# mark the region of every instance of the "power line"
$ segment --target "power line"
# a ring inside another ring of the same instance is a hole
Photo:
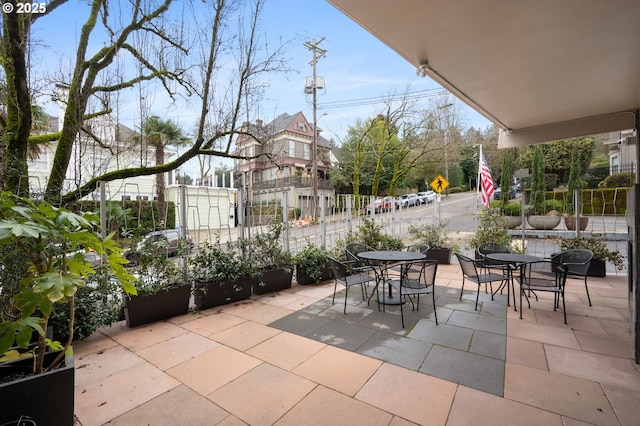
[[[419,100],[446,95],[450,92],[442,89],[430,89],[387,96],[380,96],[356,99],[327,102],[318,103],[318,107],[324,109],[335,109],[351,107],[384,103],[389,101],[394,102],[404,100]]]

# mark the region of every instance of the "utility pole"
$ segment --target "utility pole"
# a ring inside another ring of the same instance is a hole
[[[318,46],[324,39],[324,37],[318,41],[314,38],[312,42],[305,42],[303,45],[313,52],[313,59],[309,62],[312,66],[312,85],[311,89],[312,93],[313,127],[312,150],[311,154],[312,160],[312,218],[315,223],[317,217],[318,195],[317,144],[318,133],[317,128],[317,99],[318,79],[316,69],[317,61],[326,54],[326,50],[319,48]],[[309,85],[305,83],[305,94],[307,92]]]

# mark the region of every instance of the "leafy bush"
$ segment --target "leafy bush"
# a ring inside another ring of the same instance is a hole
[[[456,187],[450,187],[448,191],[451,194],[464,192],[463,188],[459,186],[454,186]]]
[[[329,265],[328,259],[329,253],[323,246],[308,242],[300,252],[296,253],[295,260],[297,268],[304,269],[307,275],[312,278],[318,280],[322,277],[324,271]]]
[[[564,211],[564,205],[562,201],[554,199],[548,199],[543,202],[544,208],[544,214],[547,214],[554,211],[561,213]]]
[[[504,215],[509,216],[521,216],[522,209],[521,204],[517,203],[508,203],[503,206],[502,210]]]
[[[480,211],[479,215],[480,223],[473,238],[470,240],[469,245],[476,250],[480,245],[487,243],[494,243],[509,247],[512,239],[508,232],[508,225],[500,210],[500,209],[487,208]]]
[[[374,220],[370,218],[363,218],[361,223],[357,229],[346,234],[345,241],[340,240],[336,241],[336,247],[332,250],[332,254],[338,258],[343,258],[344,246],[349,243],[357,242],[365,244],[377,250],[401,250],[404,246],[402,239],[386,234],[382,233],[383,226],[376,224]]]
[[[459,251],[459,245],[454,241],[450,231],[446,229],[448,222],[442,222],[439,224],[429,225],[425,224],[419,225],[410,225],[408,231],[412,238],[416,243],[427,244],[430,249],[441,248],[446,248],[455,251]]]
[[[277,269],[292,269],[294,262],[293,255],[289,252],[284,250],[281,240],[284,225],[279,221],[273,220],[266,231],[253,234],[253,239],[249,242],[241,242],[245,248],[244,253],[247,253],[246,247],[251,254],[250,258],[254,263],[254,267],[262,271]]]
[[[624,269],[624,256],[617,250],[610,250],[606,245],[605,241],[599,236],[593,233],[591,238],[582,237],[578,238],[557,237],[557,241],[562,252],[571,249],[587,249],[592,251],[594,255],[594,259],[611,262],[618,270]]]
[[[619,173],[611,175],[607,177],[602,181],[598,185],[599,188],[610,188],[631,187],[633,184],[635,176],[635,173],[631,172],[627,172],[625,173]]]

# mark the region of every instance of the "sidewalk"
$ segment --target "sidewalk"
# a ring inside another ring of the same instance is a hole
[[[542,298],[523,311],[524,319],[506,305],[504,296],[492,303],[485,295],[479,313],[464,308],[473,298],[471,287],[461,303],[456,301],[462,280],[459,265],[440,265],[437,276],[437,309],[440,325],[434,326],[431,300],[421,299],[420,317],[414,316],[416,327],[402,330],[397,311],[378,313],[377,306],[365,307],[355,291],[347,306],[347,315],[342,314],[344,290],[336,296],[336,305],[331,307],[326,298],[333,294],[333,280],[312,286],[294,285],[290,290],[133,329],[120,322],[75,345],[76,383],[76,414],[80,425],[281,425],[465,425],[537,424],[544,425],[637,425],[637,404],[640,399],[640,370],[631,357],[631,336],[628,329],[627,276],[588,279],[593,305],[588,307],[582,280],[569,280],[566,295],[569,326],[563,324],[561,311],[553,312],[551,299]],[[469,375],[464,364],[447,362],[454,350],[462,357],[480,355],[504,368],[502,395],[494,389],[480,390],[470,382],[462,383]],[[329,328],[313,337],[301,337],[302,331],[288,332],[277,328],[293,316],[307,317],[317,332],[328,324],[353,326],[362,331],[341,337]],[[377,339],[387,350],[379,351],[350,339],[387,332]],[[407,347],[426,347],[419,367],[407,363]],[[500,333],[496,322],[505,317],[506,347],[491,343]],[[467,334],[468,347],[444,339]],[[322,304],[325,314],[309,314]],[[498,328],[482,330],[482,320]],[[422,333],[417,339],[420,328],[441,334]],[[496,321],[485,320],[493,310]],[[409,303],[404,313],[412,311]]]

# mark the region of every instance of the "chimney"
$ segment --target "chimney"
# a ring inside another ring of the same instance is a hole
[[[261,127],[263,126],[263,120],[261,119],[256,119],[256,126]]]

